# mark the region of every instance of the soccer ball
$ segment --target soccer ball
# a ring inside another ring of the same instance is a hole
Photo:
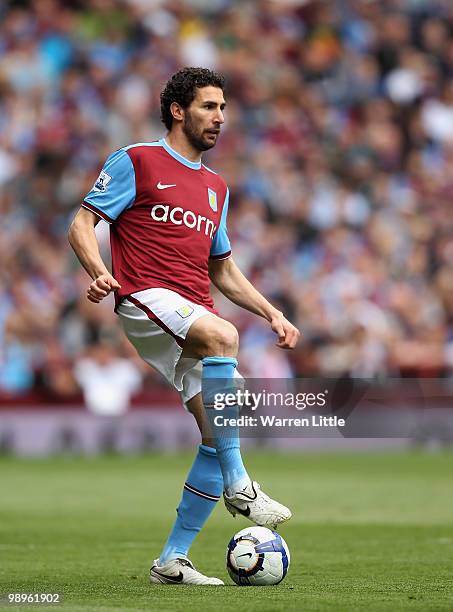
[[[234,582],[241,586],[251,585],[255,586],[274,585],[280,583],[286,575],[290,564],[290,554],[286,543],[278,533],[265,527],[254,526],[242,530],[235,534],[228,544],[226,555],[226,561],[228,573]]]

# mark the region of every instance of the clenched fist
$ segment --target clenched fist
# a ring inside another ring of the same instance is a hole
[[[111,292],[121,288],[119,284],[111,274],[105,273],[96,278],[90,285],[87,291],[87,299],[94,303],[98,303]]]

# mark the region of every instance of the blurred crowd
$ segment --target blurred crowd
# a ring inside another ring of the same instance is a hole
[[[68,398],[77,394],[93,364],[122,368],[134,389],[144,377],[146,384],[161,384],[156,375],[137,360],[123,337],[110,299],[94,306],[84,297],[89,280],[69,249],[66,234],[70,221],[110,152],[129,143],[155,140],[165,133],[159,114],[159,92],[169,76],[184,65],[211,67],[227,75],[227,120],[218,146],[206,155],[206,163],[224,176],[231,188],[229,230],[236,262],[259,290],[276,303],[304,332],[299,348],[291,355],[275,348],[273,335],[264,322],[215,295],[216,305],[223,316],[233,321],[241,332],[240,372],[256,377],[319,376],[434,376],[448,374],[453,366],[453,4],[447,0],[106,0],[26,0],[0,4],[0,390],[12,397],[32,392],[47,398]],[[103,256],[109,258],[108,226],[102,221],[97,228]]]

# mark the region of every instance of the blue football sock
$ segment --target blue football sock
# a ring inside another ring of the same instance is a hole
[[[213,510],[223,491],[223,480],[215,449],[200,444],[199,450],[186,481],[181,501],[177,509],[177,518],[167,541],[159,558],[161,566],[174,558],[186,558],[190,547],[194,539],[203,526]]]
[[[203,401],[210,421],[218,458],[223,477],[224,487],[226,494],[230,495],[236,491],[242,489],[249,484],[250,479],[244,466],[240,452],[239,427],[216,427],[212,419],[219,413],[212,408],[216,394],[222,394],[234,392],[234,374],[237,363],[236,359],[229,357],[208,357],[202,360],[203,368],[202,374],[203,392]],[[223,408],[223,417],[236,418],[240,415],[238,406]]]

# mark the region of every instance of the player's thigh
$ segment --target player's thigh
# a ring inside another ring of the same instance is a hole
[[[186,337],[183,350],[183,357],[189,357],[199,359],[209,356],[231,356],[236,357],[238,351],[239,341],[238,333],[234,325],[222,318],[212,314],[210,314],[197,320],[191,325]]]
[[[190,302],[171,290],[160,288],[154,288],[135,293],[122,301],[117,310],[124,330],[128,338],[139,354],[145,361],[159,372],[180,392],[183,387],[182,382],[184,375],[196,365],[198,359],[181,359],[182,348],[191,325],[199,319],[211,315],[204,307]]]

